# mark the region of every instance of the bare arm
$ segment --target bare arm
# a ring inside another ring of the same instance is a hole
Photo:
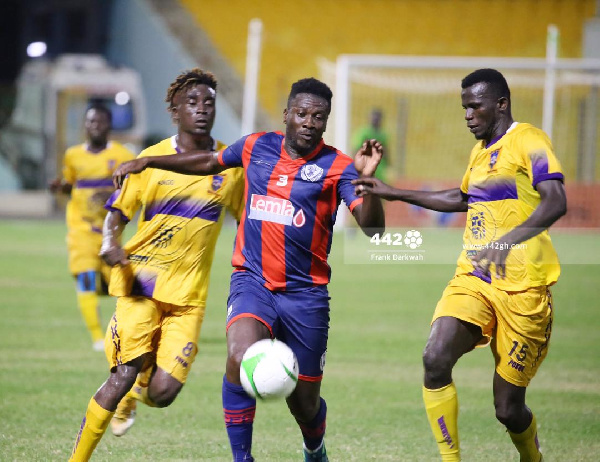
[[[495,241],[501,246],[489,246],[479,252],[472,259],[474,266],[485,274],[489,273],[490,264],[494,263],[496,267],[496,275],[501,278],[505,277],[505,263],[512,246],[525,241],[537,235],[548,228],[567,212],[567,200],[563,183],[559,180],[547,180],[539,183],[536,188],[540,195],[540,203],[529,217],[522,223]]]
[[[373,236],[377,233],[383,233],[385,230],[385,216],[381,201],[378,196],[370,195],[363,198],[363,203],[356,206],[352,212],[358,224],[364,233],[369,236]]]
[[[441,212],[466,212],[468,207],[466,195],[462,193],[459,188],[437,191],[418,191],[398,189],[391,186],[375,178],[361,178],[353,181],[357,189],[357,195],[366,197],[369,195],[375,195],[389,201],[401,201]]]
[[[121,213],[117,211],[109,211],[105,219],[103,226],[103,238],[100,253],[101,258],[110,266],[114,266],[118,264],[122,266],[130,264],[127,256],[121,246],[122,232],[126,225],[121,216]]]
[[[132,174],[139,173],[148,168],[153,168],[171,171],[184,174],[195,175],[209,175],[218,173],[228,168],[220,165],[217,159],[217,153],[208,151],[192,151],[184,153],[160,156],[156,156],[140,157],[134,160],[122,164],[113,172],[113,182],[117,188],[121,186],[124,179],[127,174]]]

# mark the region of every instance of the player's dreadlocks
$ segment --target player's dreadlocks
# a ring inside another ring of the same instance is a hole
[[[174,106],[174,99],[176,94],[183,89],[189,88],[191,86],[200,84],[204,84],[215,90],[217,87],[217,82],[215,76],[210,72],[204,71],[199,68],[194,68],[191,70],[185,71],[178,76],[173,83],[169,86],[165,100],[168,103],[170,111]]]

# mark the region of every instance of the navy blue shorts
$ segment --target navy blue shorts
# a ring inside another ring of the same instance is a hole
[[[298,291],[270,291],[249,272],[239,271],[232,274],[228,301],[227,328],[240,317],[252,317],[263,323],[271,331],[271,336],[284,342],[295,352],[299,366],[299,379],[306,381],[321,381],[323,373],[329,328],[329,296],[326,286],[309,287]]]

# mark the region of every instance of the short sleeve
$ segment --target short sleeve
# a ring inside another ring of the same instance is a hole
[[[230,196],[227,206],[227,209],[238,222],[241,220],[242,213],[245,207],[244,195],[245,183],[245,179],[244,170],[241,168],[229,169],[232,174],[232,182]]]
[[[72,162],[73,155],[72,155],[70,150],[67,150],[65,154],[63,159],[62,176],[65,181],[70,184],[74,185],[77,179],[76,176],[76,171]]]
[[[351,161],[344,169],[341,174],[338,184],[338,193],[349,209],[351,213],[357,205],[362,204],[363,199],[355,194],[356,187],[350,182],[353,180],[358,179],[358,174],[354,165]]]
[[[120,213],[122,218],[125,222],[129,222],[132,219],[139,208],[141,203],[141,195],[142,189],[141,184],[145,175],[142,173],[140,174],[128,175],[123,183],[122,188],[115,191],[113,193],[106,203],[104,208],[110,211],[116,211]]]
[[[220,165],[224,167],[239,167],[243,165],[242,156],[245,143],[247,137],[243,137],[231,145],[226,148],[219,151],[217,159]]]
[[[531,181],[533,188],[541,181],[553,179],[564,181],[564,175],[560,164],[553,150],[552,144],[546,134],[542,131],[538,129],[533,128],[524,131],[521,135],[520,140],[520,150],[524,167]]]
[[[461,184],[460,189],[462,193],[467,194],[469,185],[471,169],[470,163],[464,174],[462,180]]]

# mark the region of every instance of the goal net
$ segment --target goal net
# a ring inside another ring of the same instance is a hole
[[[511,92],[513,118],[517,121],[531,123],[545,130],[551,137],[555,151],[563,167],[568,188],[570,216],[560,220],[563,226],[600,228],[600,208],[591,198],[600,194],[600,60],[582,59],[559,59],[549,63],[546,59],[385,56],[379,55],[341,55],[336,63],[320,62],[321,77],[334,85],[334,104],[327,141],[348,154],[356,152],[356,145],[352,142],[353,134],[368,123],[373,109],[380,109],[383,115],[382,128],[387,135],[388,181],[410,188],[433,189],[459,186],[470,152],[476,141],[466,126],[460,96],[460,83],[463,77],[477,68],[491,67],[500,70],[507,79]],[[406,216],[399,212],[388,220],[392,225],[395,221],[406,222]]]

